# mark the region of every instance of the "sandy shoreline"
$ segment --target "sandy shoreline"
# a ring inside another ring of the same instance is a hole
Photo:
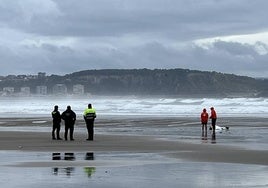
[[[238,163],[245,164],[255,164],[268,165],[268,151],[264,150],[251,150],[235,147],[212,144],[201,144],[203,143],[196,144],[177,141],[159,140],[153,136],[141,136],[119,135],[110,135],[96,134],[94,141],[85,141],[86,133],[80,132],[75,132],[75,141],[53,140],[52,141],[50,132],[28,132],[16,131],[16,126],[25,126],[34,123],[42,123],[40,119],[19,119],[15,120],[1,119],[2,124],[0,126],[15,127],[13,131],[0,131],[0,150],[5,151],[11,150],[29,152],[77,152],[118,152],[141,153],[155,153],[163,155],[166,157],[180,159],[189,161],[208,162]],[[48,119],[47,123],[41,126],[49,126],[50,123]]]

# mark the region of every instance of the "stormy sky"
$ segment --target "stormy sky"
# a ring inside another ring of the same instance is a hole
[[[37,74],[37,72],[45,72],[49,75],[54,74],[62,75],[82,70],[95,69],[127,69],[140,68],[159,69],[182,68],[198,70],[213,71],[256,77],[268,77],[268,0],[263,0],[0,0],[0,75],[19,74]]]

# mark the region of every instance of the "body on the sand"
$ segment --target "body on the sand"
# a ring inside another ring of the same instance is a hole
[[[221,126],[215,125],[215,131],[229,130],[229,127],[227,126]],[[212,127],[208,128],[211,130],[212,130]]]

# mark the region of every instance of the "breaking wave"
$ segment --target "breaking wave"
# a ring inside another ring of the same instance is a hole
[[[72,97],[60,98],[44,97],[40,98],[36,97],[14,98],[0,98],[0,117],[25,116],[50,116],[50,114],[53,109],[54,105],[58,105],[61,112],[65,110],[67,105],[70,105],[77,114],[82,116],[82,114],[88,103],[92,103],[98,114],[99,115],[134,115],[169,116],[199,116],[203,108],[209,109],[213,105],[220,116],[268,116],[268,98],[184,98],[136,97],[96,97],[93,96],[89,97],[74,98]]]

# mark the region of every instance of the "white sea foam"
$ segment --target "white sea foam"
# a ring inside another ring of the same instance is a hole
[[[87,106],[88,103],[92,103],[95,108],[96,108],[98,115],[138,115],[169,116],[198,116],[204,107],[209,111],[210,106],[214,106],[219,116],[268,116],[268,98],[189,98],[178,98],[136,97],[94,97],[74,98],[70,97],[60,98],[45,97],[41,98],[35,97],[26,97],[24,98],[0,98],[0,117],[24,116],[50,116],[50,114],[53,109],[54,105],[58,105],[61,112],[65,110],[67,105],[71,106],[78,116],[82,116],[83,111]]]

